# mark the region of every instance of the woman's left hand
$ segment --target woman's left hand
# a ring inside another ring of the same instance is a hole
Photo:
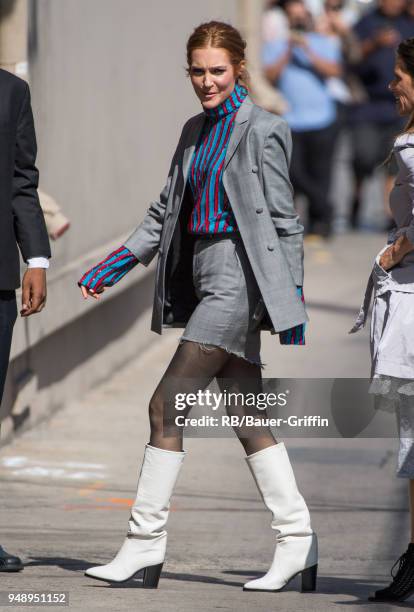
[[[379,261],[379,265],[385,270],[389,270],[400,262],[406,254],[414,250],[414,244],[411,243],[404,233],[391,245],[387,248],[381,256]]]

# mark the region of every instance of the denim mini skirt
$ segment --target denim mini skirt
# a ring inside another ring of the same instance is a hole
[[[260,327],[261,317],[256,316],[260,309],[261,295],[250,264],[240,234],[233,233],[199,237],[195,239],[193,257],[193,282],[198,302],[186,326],[180,341],[194,341],[207,348],[211,346],[219,347],[254,364],[264,367],[260,357]]]

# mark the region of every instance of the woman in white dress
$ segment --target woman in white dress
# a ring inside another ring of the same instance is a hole
[[[372,292],[374,297],[371,327],[372,386],[370,391],[376,394],[377,407],[392,406],[396,411],[400,442],[397,476],[409,479],[411,534],[408,548],[397,561],[391,571],[393,579],[389,586],[376,592],[370,597],[370,601],[404,601],[414,592],[414,289],[414,37],[400,43],[397,51],[394,78],[389,86],[396,99],[397,109],[400,115],[409,117],[403,133],[397,136],[390,158],[394,157],[398,165],[398,172],[390,198],[390,207],[396,228],[390,233],[388,244],[377,256],[368,285],[363,307],[352,332],[361,328],[365,322]]]

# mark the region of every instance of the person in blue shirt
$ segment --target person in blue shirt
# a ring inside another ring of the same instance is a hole
[[[284,116],[292,129],[293,149],[291,168],[291,179],[296,192],[302,193],[307,197],[309,205],[309,232],[328,237],[331,231],[332,206],[329,196],[332,168],[333,147],[335,142],[337,113],[335,103],[329,90],[327,82],[329,78],[340,76],[342,70],[340,45],[333,38],[314,31],[312,20],[302,0],[284,0],[283,5],[289,24],[289,35],[287,39],[269,41],[263,45],[262,60],[267,79],[281,91],[289,106]]]
[[[353,155],[353,170],[355,178],[355,191],[350,218],[352,227],[357,227],[360,208],[361,194],[364,182],[384,160],[384,151],[389,152],[392,148],[395,138],[405,125],[396,112],[394,97],[387,87],[394,74],[395,53],[399,42],[414,35],[414,21],[404,13],[406,4],[404,0],[380,0],[378,7],[364,15],[355,26],[354,31],[360,42],[362,57],[356,68],[356,72],[366,93],[366,99],[353,107],[350,114]],[[389,196],[397,170],[396,164],[393,160],[386,168],[388,177],[385,182],[384,199],[387,209]]]

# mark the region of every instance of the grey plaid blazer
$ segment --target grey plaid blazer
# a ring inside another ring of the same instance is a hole
[[[284,330],[306,321],[308,317],[296,289],[296,285],[303,285],[303,228],[293,205],[293,192],[289,177],[289,166],[292,144],[290,131],[285,121],[254,104],[247,96],[237,113],[224,164],[223,182],[252,268],[275,333]],[[188,120],[184,127],[172,161],[167,181],[158,201],[152,202],[144,219],[124,244],[146,267],[158,252],[158,258],[151,330],[161,334],[163,326],[184,326],[196,304],[192,293],[191,266],[183,262],[191,256],[185,248],[185,198],[188,170],[206,115],[202,112]],[[181,266],[186,282],[176,283],[176,290],[170,288],[169,281],[177,278],[177,271]]]

